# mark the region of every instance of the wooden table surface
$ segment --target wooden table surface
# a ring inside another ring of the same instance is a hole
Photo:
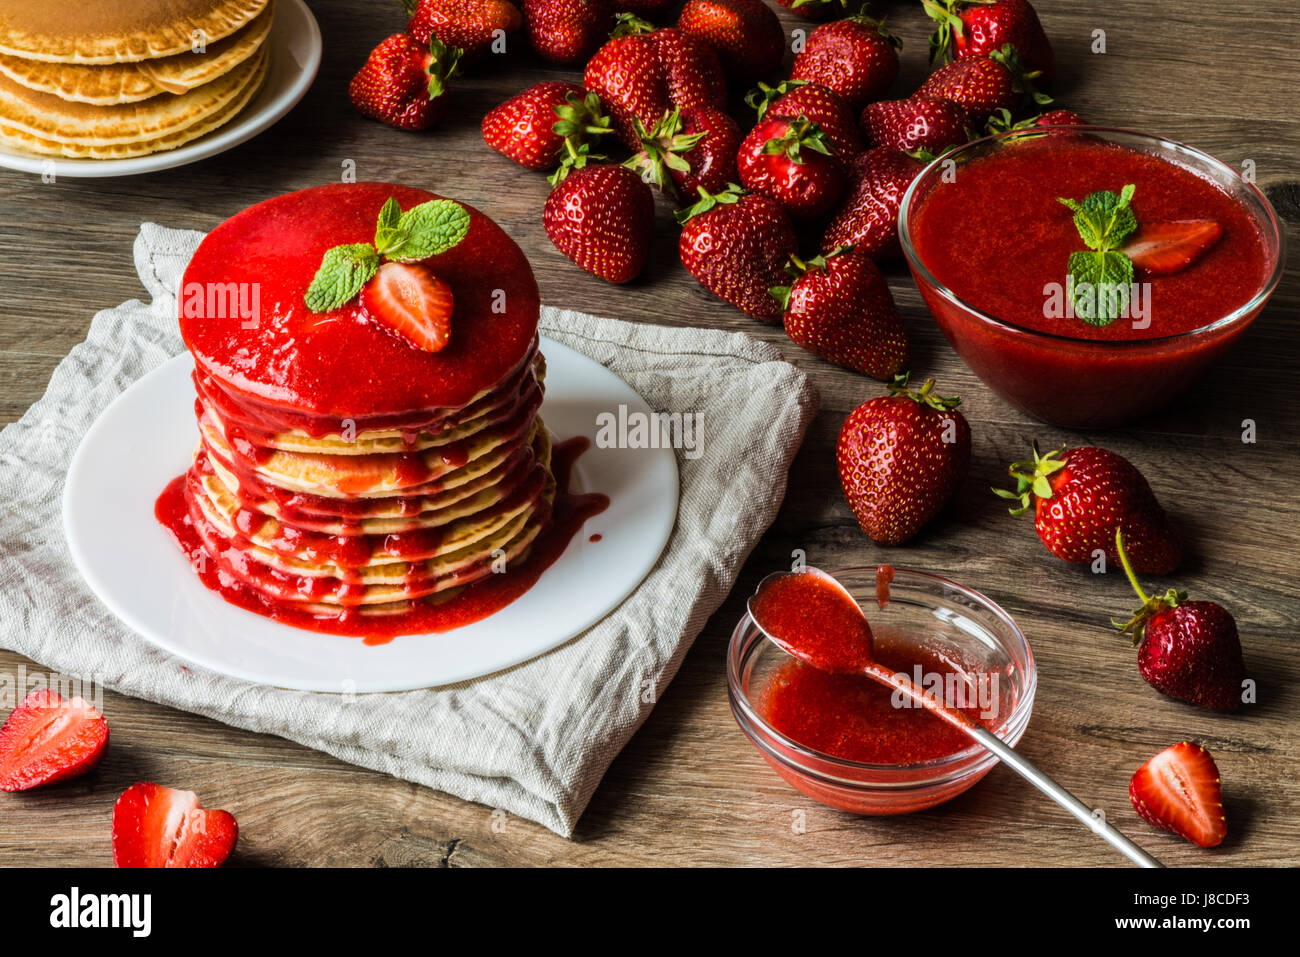
[[[485,111],[541,78],[579,76],[544,65],[526,52],[480,68],[457,85],[449,119],[428,135],[399,132],[356,116],[346,100],[347,81],[374,44],[403,25],[396,3],[312,0],[325,40],[324,68],[304,102],[274,129],[215,159],[150,176],[46,184],[29,175],[0,170],[0,423],[13,422],[41,394],[56,363],[84,336],[93,312],[143,294],[132,267],[131,245],[141,220],[204,230],[265,197],[338,179],[350,160],[359,178],[405,182],[469,201],[504,224],[533,261],[546,302],[627,320],[736,329],[773,343],[816,381],[823,403],[791,471],[785,505],[644,727],[614,763],[570,841],[526,820],[493,818],[491,809],[358,768],[297,745],[112,693],[104,697],[115,743],[101,769],[81,781],[0,801],[0,865],[108,865],[112,800],[133,781],[155,778],[198,791],[207,806],[232,809],[242,826],[236,863],[284,865],[752,865],[1112,865],[1123,860],[1003,766],[962,797],[934,810],[900,818],[858,818],[813,804],[773,775],[738,730],[728,711],[723,660],[726,638],[755,582],[801,547],[822,568],[887,561],[950,575],[1002,602],[1029,635],[1040,667],[1034,718],[1018,749],[1168,864],[1300,864],[1300,793],[1295,591],[1300,350],[1292,323],[1300,306],[1300,257],[1239,349],[1186,399],[1129,429],[1080,435],[1034,423],[993,396],[961,363],[937,332],[904,270],[893,268],[889,279],[914,344],[915,371],[962,395],[974,432],[973,472],[950,515],[902,549],[878,549],[860,533],[839,490],[832,448],[846,412],[883,387],[816,359],[702,291],[680,265],[666,205],[652,262],[639,282],[616,288],[579,271],[550,246],[539,223],[546,182],[485,148],[477,127]],[[1258,182],[1293,228],[1300,216],[1300,124],[1294,98],[1300,84],[1292,0],[1230,0],[1189,11],[1175,0],[1041,1],[1037,5],[1060,60],[1059,102],[1100,123],[1155,130],[1205,149],[1235,166],[1253,160]],[[1260,701],[1237,716],[1217,716],[1162,697],[1140,680],[1132,651],[1107,625],[1134,602],[1125,580],[1050,559],[1026,520],[1014,521],[987,490],[1035,437],[1047,448],[1063,442],[1103,444],[1137,461],[1190,539],[1192,555],[1178,578],[1199,597],[1224,602],[1236,616]],[[1184,738],[1199,739],[1217,755],[1231,831],[1222,848],[1207,852],[1141,824],[1126,799],[1129,776],[1148,756]],[[924,77],[927,24],[917,2],[894,3],[889,23],[905,42],[900,97]],[[0,674],[40,666],[0,651]],[[1255,445],[1240,440],[1246,418],[1258,423]],[[1097,30],[1105,32],[1105,54],[1090,53]]]

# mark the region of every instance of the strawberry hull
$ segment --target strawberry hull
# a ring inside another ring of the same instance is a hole
[[[953,193],[941,197],[943,168],[938,163],[917,177],[904,200],[898,228],[910,270],[929,310],[960,358],[999,396],[1034,417],[1054,425],[1079,428],[1111,427],[1129,422],[1170,402],[1215,365],[1243,334],[1266,303],[1282,274],[1283,248],[1276,214],[1261,193],[1216,159],[1139,132],[1074,128],[1068,133],[1048,134],[1015,143],[1015,133],[984,139],[947,155],[959,164],[955,179],[970,203],[999,212],[995,223],[984,213],[962,218]],[[1054,197],[1082,197],[1095,190],[1114,190],[1137,183],[1133,206],[1138,222],[1188,219],[1196,209],[1222,223],[1225,237],[1213,250],[1176,276],[1135,275],[1135,308],[1107,325],[1092,325],[1053,304],[1069,303],[1067,262],[1072,251],[1086,249],[1069,213]],[[1041,182],[1032,179],[1036,163]]]

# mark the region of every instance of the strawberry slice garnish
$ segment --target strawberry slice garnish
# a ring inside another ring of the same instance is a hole
[[[386,262],[359,294],[361,305],[369,316],[397,333],[418,349],[430,352],[440,351],[448,342],[453,304],[452,292],[448,284],[435,275],[430,268],[422,264]]]
[[[54,691],[45,689],[30,693],[11,713],[0,731],[0,790],[11,791],[26,790],[86,773],[99,762],[107,745],[109,734],[108,724],[96,709],[79,696],[66,701]]]
[[[1218,769],[1211,755],[1197,744],[1181,742],[1152,757],[1134,775],[1130,784],[1130,798],[1139,815],[1148,822],[1174,833],[1201,847],[1213,847],[1222,843],[1227,831],[1221,798],[1221,782]]]
[[[114,865],[123,868],[192,867],[219,867],[234,849],[238,834],[236,819],[228,811],[203,809],[194,793],[142,781],[132,786],[119,797],[113,812],[112,838]]]
[[[1217,222],[1209,220],[1186,220],[1157,222],[1141,224],[1138,230],[1121,249],[1137,267],[1150,275],[1169,275],[1186,269],[1220,240],[1223,230]]]

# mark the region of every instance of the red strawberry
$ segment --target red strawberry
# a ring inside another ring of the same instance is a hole
[[[846,198],[834,215],[822,236],[821,251],[827,253],[841,246],[855,246],[878,262],[901,255],[898,234],[898,215],[902,199],[909,185],[924,165],[899,151],[885,147],[878,147],[861,154],[853,163],[850,173],[850,186]]]
[[[446,112],[446,81],[457,72],[460,50],[446,48],[436,37],[426,47],[405,34],[395,34],[382,41],[371,53],[365,65],[351,80],[349,94],[352,104],[358,112],[398,128],[420,130],[434,125]]]
[[[820,219],[829,213],[842,197],[847,187],[847,176],[841,163],[832,153],[829,141],[819,127],[804,117],[794,118],[770,115],[755,126],[742,142],[737,155],[737,166],[743,185],[752,192],[767,196],[780,203],[793,219],[803,221]]]
[[[474,62],[490,51],[498,31],[508,34],[518,30],[524,23],[521,11],[509,0],[419,0],[415,2],[403,0],[409,12],[413,7],[413,14],[405,31],[420,44],[427,47],[435,35],[448,49],[461,49],[463,64]]]
[[[1139,672],[1150,685],[1167,695],[1206,709],[1229,712],[1236,711],[1241,706],[1245,669],[1236,623],[1231,614],[1217,603],[1206,601],[1187,601],[1187,593],[1170,588],[1163,596],[1150,597],[1144,593],[1128,558],[1121,533],[1117,529],[1115,545],[1126,575],[1143,604],[1126,623],[1115,622],[1123,634],[1131,634],[1138,649]]]
[[[1086,121],[1078,113],[1063,109],[1056,109],[1044,113],[1036,117],[1033,122],[1035,126],[1061,126],[1086,125]]]
[[[599,99],[576,84],[558,81],[547,81],[535,85],[509,99],[488,113],[482,121],[483,138],[489,147],[527,168],[540,171],[554,168],[562,158],[566,138],[580,144],[611,131],[611,119],[601,114]]]
[[[419,263],[386,262],[362,289],[359,301],[368,316],[399,335],[415,348],[429,352],[437,352],[444,348],[450,337],[450,321],[453,310],[453,298],[450,286],[434,274],[429,266]]]
[[[687,0],[677,20],[678,29],[712,46],[722,63],[729,78],[739,84],[749,84],[776,71],[780,67],[785,51],[785,34],[777,15],[761,0]]]
[[[985,55],[964,57],[937,69],[918,89],[916,95],[949,99],[965,108],[973,125],[983,124],[996,110],[1006,109],[1014,113],[1025,103],[1050,103],[1052,98],[1034,88],[1033,82],[1034,74],[1025,72],[1014,50],[1009,45]]]
[[[1070,110],[1058,109],[1031,116],[1018,122],[1014,121],[1010,109],[998,108],[989,118],[986,125],[987,132],[992,134],[1018,130],[1032,129],[1045,127],[1086,125],[1087,121],[1079,114]]]
[[[604,44],[588,62],[583,76],[586,89],[596,94],[613,117],[620,139],[631,149],[640,149],[640,139],[636,129],[636,120],[647,130],[654,128],[670,106],[667,88],[662,76],[655,44],[650,35],[634,33],[615,37]]]
[[[1223,230],[1217,222],[1208,220],[1188,220],[1141,223],[1136,233],[1127,240],[1122,250],[1132,261],[1135,267],[1150,275],[1167,275],[1179,272],[1191,265],[1220,240]]]
[[[789,287],[772,289],[772,294],[784,303],[784,331],[797,345],[829,361],[883,380],[892,380],[909,362],[907,339],[887,283],[879,269],[865,254],[855,250],[839,250],[826,257],[817,257],[806,263],[793,256],[789,270],[796,278]]]
[[[640,273],[648,257],[654,225],[654,200],[651,188],[629,169],[614,164],[578,167],[569,173],[549,195],[544,206],[543,223],[546,233],[557,249],[583,269],[599,277],[615,283],[628,282]]]
[[[647,182],[671,194],[675,188],[679,196],[695,197],[700,189],[710,193],[722,192],[737,176],[735,157],[742,137],[738,125],[724,112],[709,107],[684,111],[670,110],[655,128],[642,137],[642,149],[624,164],[639,174]]]
[[[653,31],[651,35],[669,99],[673,106],[683,110],[699,108],[725,109],[727,102],[726,76],[716,53],[709,44],[694,36],[675,28],[667,27]]]
[[[1023,515],[1033,503],[1037,535],[1051,553],[1068,562],[1085,565],[1095,560],[1094,551],[1102,550],[1111,564],[1121,561],[1114,542],[1117,530],[1122,533],[1135,568],[1142,573],[1165,574],[1173,571],[1182,559],[1179,539],[1145,478],[1126,458],[1104,449],[1089,446],[1040,454],[1035,443],[1033,461],[1012,463],[1008,471],[1017,481],[1016,491],[994,489],[996,495],[1019,502],[1010,514]]]
[[[879,98],[885,94],[898,76],[899,66],[898,49],[901,45],[897,39],[885,31],[881,22],[859,15],[819,26],[808,36],[804,49],[795,56],[790,79],[817,83],[839,94],[853,110],[860,110],[868,102]]]
[[[825,133],[834,153],[846,164],[865,149],[853,112],[839,95],[821,85],[804,81],[783,81],[774,88],[760,82],[757,88],[747,95],[746,102],[757,111],[758,120],[762,120],[766,115],[796,117],[802,116],[812,121]]]
[[[53,690],[44,689],[30,692],[11,712],[0,731],[0,790],[11,791],[26,790],[86,773],[100,761],[108,744],[109,728],[101,714],[80,696],[66,701]]]
[[[535,51],[543,58],[558,64],[576,64],[589,57],[600,45],[612,27],[614,13],[611,0],[524,0],[523,13],[527,24],[529,39]]]
[[[112,839],[114,866],[121,868],[218,868],[232,852],[238,838],[238,828],[235,818],[227,811],[202,809],[194,792],[173,789],[148,782],[132,785],[118,799],[113,810]]]
[[[782,284],[784,265],[797,250],[796,236],[787,215],[781,206],[767,197],[747,193],[733,184],[725,192],[715,195],[702,193],[700,202],[676,215],[684,226],[678,243],[681,262],[703,287],[753,318],[769,323],[781,321],[781,306],[769,293],[769,289]]]
[[[918,391],[907,390],[907,375],[901,375],[886,396],[876,397],[857,407],[846,420],[840,432],[837,449],[837,462],[843,492],[861,528],[874,541],[883,545],[898,545],[910,539],[938,512],[959,487],[970,468],[971,432],[963,415],[955,409],[961,399],[935,395],[933,380],[927,380]]]
[[[1132,776],[1129,791],[1130,799],[1136,811],[1144,820],[1204,848],[1219,846],[1227,833],[1226,818],[1223,811],[1220,773],[1211,755],[1202,746],[1189,742],[1181,742],[1152,757]]]
[[[923,0],[923,5],[928,15],[938,22],[938,27],[930,42],[932,64],[963,57],[985,55],[1001,49],[1008,44],[1014,48],[1027,69],[1040,73],[1044,82],[1049,84],[1054,77],[1055,61],[1054,52],[1033,6],[1026,0]]]
[[[968,116],[964,108],[950,100],[919,96],[903,100],[881,101],[870,104],[863,110],[861,118],[862,126],[873,145],[890,147],[905,152],[921,150],[937,155],[950,147],[963,144],[971,138]]]

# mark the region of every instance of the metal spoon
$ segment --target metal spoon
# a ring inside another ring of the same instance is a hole
[[[1136,864],[1146,868],[1159,868],[1163,865],[1130,840],[987,729],[959,711],[952,709],[918,689],[905,675],[896,673],[873,660],[865,614],[857,602],[838,580],[820,569],[809,567],[803,572],[776,572],[763,579],[747,604],[751,617],[766,637],[791,656],[822,670],[840,673],[860,673],[907,696],[916,703],[967,734]],[[852,608],[864,623],[864,640],[815,649],[808,646],[805,633],[775,634],[764,621],[762,599],[774,582],[801,574],[811,574],[832,585],[846,600],[845,609]]]

